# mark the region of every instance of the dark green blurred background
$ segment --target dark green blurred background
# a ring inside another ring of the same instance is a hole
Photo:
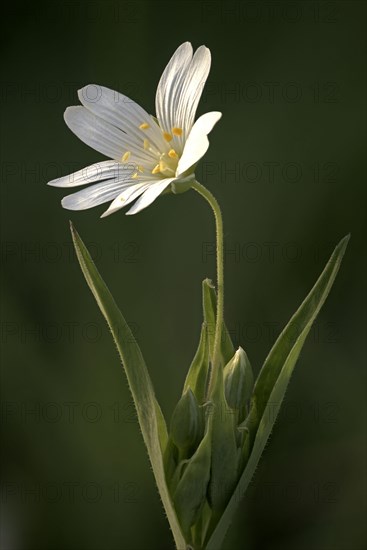
[[[77,102],[76,89],[93,82],[124,92],[153,113],[155,88],[161,73],[177,45],[187,40],[211,48],[214,63],[198,113],[220,109],[224,116],[211,135],[211,148],[197,171],[198,179],[212,190],[222,205],[226,239],[226,320],[236,345],[244,346],[257,373],[276,336],[308,292],[340,238],[351,231],[352,238],[337,281],[299,360],[282,412],[247,496],[242,502],[224,548],[254,550],[362,550],[365,546],[365,423],[364,314],[365,112],[365,4],[360,1],[253,2],[230,0],[168,2],[107,0],[102,2],[15,2],[3,9],[1,90],[2,118],[1,200],[2,210],[2,417],[3,469],[1,534],[3,550],[85,550],[168,549],[173,547],[115,347],[73,255],[68,224],[70,217],[88,246],[140,343],[166,417],[170,416],[198,341],[201,319],[201,279],[215,276],[214,227],[210,209],[194,192],[161,198],[150,208],[131,218],[121,212],[100,221],[101,208],[79,213],[66,212],[59,206],[63,191],[47,187],[46,182],[104,158],[77,140],[63,122],[63,110]]]

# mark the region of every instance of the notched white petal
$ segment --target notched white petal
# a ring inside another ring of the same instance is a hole
[[[163,140],[157,124],[153,118],[137,103],[125,95],[106,87],[94,84],[90,84],[78,90],[78,96],[83,106],[95,115],[125,133],[136,148],[141,148],[142,135],[139,127],[144,123],[150,122],[149,137],[156,146],[162,145]],[[149,153],[142,151],[139,154],[144,157],[149,158]]]
[[[134,204],[129,210],[126,214],[131,215],[135,214],[139,212],[154,202],[159,195],[166,189],[175,178],[165,178],[165,179],[149,185],[148,189],[144,193]]]
[[[175,52],[164,70],[157,87],[156,96],[156,111],[157,117],[161,126],[164,130],[169,131],[175,126],[181,127],[181,121],[178,116],[177,108],[179,99],[186,80],[187,69],[191,62],[193,54],[193,49],[191,43],[185,41]],[[175,116],[177,120],[174,120]]]
[[[192,57],[192,44],[185,43],[177,50],[167,66],[162,76],[157,89],[156,100],[156,106],[157,116],[161,125],[165,130],[170,132],[172,127],[177,127],[182,128],[183,132],[182,139],[175,140],[181,144],[188,135],[193,125],[198,104],[210,70],[211,62],[211,57],[210,50],[204,46],[200,46]]]
[[[114,200],[110,205],[108,209],[101,215],[101,219],[114,213],[122,208],[126,206],[139,197],[142,193],[147,190],[151,182],[142,182],[136,185],[136,183],[125,188]]]
[[[64,208],[70,210],[85,210],[113,200],[121,191],[124,187],[129,185],[128,183],[119,181],[113,179],[98,183],[67,196],[62,199],[61,203]]]
[[[130,149],[131,145],[126,134],[109,123],[95,115],[85,107],[81,106],[67,107],[64,116],[65,121],[68,126],[77,136],[81,140],[88,145],[106,156],[116,160],[120,159],[123,152]]]
[[[68,188],[80,186],[103,180],[110,179],[122,180],[129,177],[134,170],[135,166],[124,165],[116,161],[108,160],[88,166],[76,172],[50,181],[48,185],[56,187]]]

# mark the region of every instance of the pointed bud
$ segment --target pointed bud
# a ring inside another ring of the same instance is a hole
[[[196,449],[203,436],[203,424],[202,413],[199,407],[195,396],[189,386],[180,399],[173,413],[171,421],[171,437],[176,446],[181,450],[184,450],[192,448]]]
[[[239,410],[243,409],[251,395],[254,383],[251,365],[245,352],[240,346],[230,361],[226,366],[224,370],[225,392],[226,399],[228,404],[232,409]]]

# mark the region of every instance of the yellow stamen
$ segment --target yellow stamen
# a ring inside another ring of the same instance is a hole
[[[138,127],[142,130],[146,130],[150,128],[150,125],[147,123],[143,123]]]
[[[144,150],[148,150],[150,148],[150,144],[148,140],[146,139],[144,139]]]
[[[163,135],[164,139],[168,142],[170,142],[173,138],[174,137],[170,134],[166,132],[164,132]]]
[[[128,161],[131,155],[131,153],[132,152],[128,151],[122,156],[122,162],[124,162]]]
[[[172,149],[168,152],[168,156],[173,159],[176,158],[178,158],[178,155],[174,149]]]
[[[153,170],[152,169],[152,174],[156,174],[160,172],[160,164],[157,164]]]
[[[139,165],[138,164],[138,168],[137,166],[139,172],[143,173],[144,171],[144,170],[143,166]]]
[[[168,169],[168,168],[167,164],[163,161],[161,160],[159,164],[160,167],[160,171],[163,172]]]
[[[137,179],[139,175],[138,172],[135,172],[132,176],[131,175],[132,179]]]
[[[172,129],[172,133],[177,136],[181,136],[183,132],[183,130],[181,128],[177,127],[173,127]]]

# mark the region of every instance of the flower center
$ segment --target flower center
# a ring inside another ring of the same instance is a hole
[[[180,156],[173,147],[163,152],[158,150],[151,144],[149,140],[145,138],[143,141],[143,149],[153,154],[156,158],[156,163],[151,168],[139,165],[136,171],[132,176],[133,179],[137,179],[140,175],[146,171],[150,171],[154,176],[159,174],[164,177],[171,177],[175,176]],[[172,127],[172,133],[162,132],[164,140],[169,144],[174,138],[174,136],[182,136],[183,130],[178,127]],[[120,161],[124,163],[129,161],[131,156],[131,151],[125,151]],[[140,130],[146,131],[150,129],[150,125],[144,121],[139,127]]]
[[[152,170],[152,174],[157,174],[159,173],[167,177],[173,177],[176,173],[179,157],[177,153],[176,153],[174,149],[170,149],[169,153],[162,153],[159,157],[159,161]]]

